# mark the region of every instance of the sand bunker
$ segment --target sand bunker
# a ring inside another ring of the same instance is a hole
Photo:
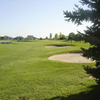
[[[82,57],[82,53],[65,53],[67,54],[62,54],[54,55],[48,58],[50,60],[54,60],[58,61],[67,62],[80,63],[90,63],[94,61],[91,61],[91,60],[84,57]]]
[[[71,46],[47,46],[44,48],[48,48],[57,47],[63,48],[61,47],[73,47]]]

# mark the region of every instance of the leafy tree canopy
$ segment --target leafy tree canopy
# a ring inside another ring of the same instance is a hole
[[[88,66],[86,67],[85,65],[84,69],[88,72],[86,73],[90,74],[95,77],[98,84],[100,85],[100,0],[80,0],[80,2],[83,6],[86,5],[87,7],[87,9],[84,9],[80,7],[77,5],[75,5],[76,9],[73,9],[75,10],[71,12],[69,11],[64,11],[64,16],[65,14],[66,21],[70,21],[78,25],[81,25],[83,21],[89,21],[93,24],[89,27],[88,26],[86,31],[85,29],[85,33],[83,39],[84,37],[85,42],[88,42],[93,46],[88,49],[86,49],[82,48],[84,58],[85,57],[90,58],[96,62],[96,66],[95,68]]]
[[[56,33],[54,38],[57,39],[59,38],[58,34]]]
[[[73,32],[69,33],[68,38],[68,40],[74,40],[75,36],[75,34],[76,33]]]

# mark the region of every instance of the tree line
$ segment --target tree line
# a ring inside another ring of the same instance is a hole
[[[78,41],[76,42],[80,41],[84,41],[83,40],[84,35],[79,32],[76,34],[73,32],[69,33],[68,36],[66,36],[60,32],[60,34],[55,33],[57,34],[55,34],[53,39],[52,34],[53,33],[50,33],[50,37],[45,39],[49,39],[62,40],[66,40],[64,39],[71,41],[71,42],[74,41]]]
[[[25,39],[23,36],[17,36],[13,38],[14,37],[6,36],[2,36],[1,35],[0,40],[41,40],[48,39],[61,40],[68,40],[72,42],[73,40],[76,41],[82,41],[83,39],[83,35],[78,32],[76,35],[74,32],[68,33],[70,34],[66,36],[60,32],[59,34],[57,33],[56,32],[53,38],[52,34],[51,32],[49,37],[46,36],[46,38],[37,38],[32,35],[28,35]]]

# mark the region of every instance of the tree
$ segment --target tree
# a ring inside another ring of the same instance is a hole
[[[63,33],[62,36],[58,39],[62,40],[66,39],[66,37]]]
[[[48,41],[48,39],[47,35],[45,39],[47,39]]]
[[[66,21],[71,21],[78,25],[82,24],[83,21],[89,21],[93,24],[89,27],[87,27],[87,30],[85,30],[84,38],[85,42],[89,42],[91,44],[89,45],[93,45],[88,49],[86,49],[82,48],[83,54],[84,57],[91,58],[94,62],[95,60],[96,64],[95,67],[89,66],[84,66],[84,68],[88,74],[89,74],[95,77],[96,78],[96,82],[100,85],[100,0],[82,0],[79,2],[83,5],[85,5],[89,8],[85,9],[84,9],[76,5],[76,9],[75,10],[71,12],[67,11],[64,11],[64,16],[65,14]]]
[[[59,35],[59,39],[62,37],[62,33],[60,31]]]
[[[66,36],[60,32],[59,39],[61,40],[66,39]]]
[[[69,32],[68,39],[69,41],[70,39],[72,43],[72,39],[73,41],[75,37],[75,33],[71,32],[70,34]]]
[[[40,36],[39,40],[43,40],[42,36],[41,38]]]
[[[58,34],[56,33],[54,38],[57,39],[59,38]]]
[[[50,39],[52,39],[52,33],[50,33]]]
[[[82,41],[84,36],[83,37],[83,33],[82,35],[79,31],[77,34],[75,34],[74,40],[77,41]]]

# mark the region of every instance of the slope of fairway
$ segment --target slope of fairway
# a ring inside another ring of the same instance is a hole
[[[79,52],[81,46],[87,48],[88,48],[89,45],[88,44],[80,43],[73,43],[74,46],[70,47],[58,48],[45,48],[45,46],[52,44],[63,44],[61,45],[67,44],[71,44],[70,42],[63,41],[45,40],[35,40],[37,41],[27,42],[18,42],[11,44],[0,44],[0,100],[43,100],[52,98],[58,96],[65,96],[67,97],[68,95],[77,94],[83,91],[88,91],[90,90],[89,86],[94,85],[96,84],[94,80],[95,79],[92,79],[88,78],[88,76],[85,72],[82,66],[83,66],[83,63],[67,63],[56,61],[52,61],[48,60],[48,57],[55,54],[71,52]],[[84,65],[94,65],[94,63],[88,64],[88,63]]]

